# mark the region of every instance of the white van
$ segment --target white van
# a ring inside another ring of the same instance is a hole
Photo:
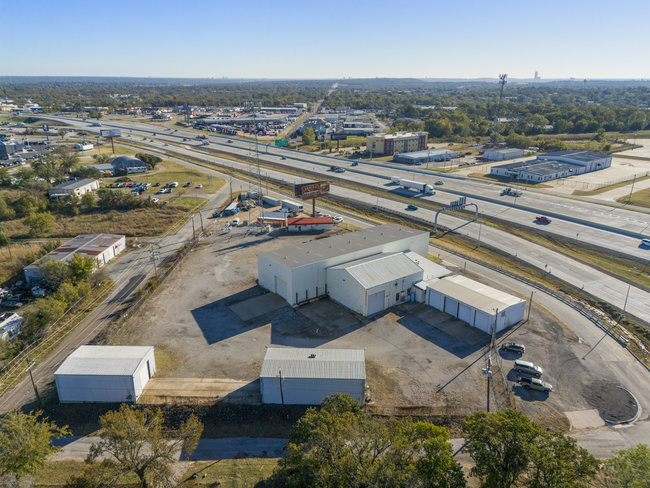
[[[518,371],[538,377],[542,376],[543,370],[541,367],[536,365],[531,362],[520,360],[516,360],[514,364],[514,370]]]
[[[641,241],[641,246],[643,247],[650,248],[650,238],[643,238]]]

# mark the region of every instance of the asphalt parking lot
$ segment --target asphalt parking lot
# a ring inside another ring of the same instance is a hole
[[[254,382],[257,378],[267,346],[344,348],[363,348],[366,353],[368,394],[372,408],[379,413],[393,413],[418,408],[431,415],[462,415],[486,407],[486,379],[480,370],[486,366],[489,337],[476,329],[422,304],[403,304],[371,318],[364,318],[327,299],[294,309],[256,285],[258,253],[309,240],[315,236],[280,236],[247,234],[247,228],[235,228],[228,234],[216,233],[203,241],[167,279],[159,289],[110,342],[116,344],[154,345],[158,353],[158,376],[178,378],[221,378],[229,381]],[[497,344],[512,340],[526,345],[525,359],[545,368],[542,379],[554,385],[552,394],[525,390],[516,384],[517,375],[512,369],[517,354],[499,352],[493,353],[492,408],[516,407],[549,427],[568,428],[565,413],[592,409],[607,399],[593,397],[596,388],[615,387],[617,383],[606,363],[566,327],[543,310],[533,307],[529,322],[509,329],[497,337]],[[469,276],[484,282],[482,277]]]

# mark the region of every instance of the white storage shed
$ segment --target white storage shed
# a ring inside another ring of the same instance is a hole
[[[365,398],[365,359],[363,350],[290,348],[268,348],[262,366],[260,377],[260,387],[263,404],[285,404],[318,405],[326,397],[336,393],[348,394],[361,404]]]
[[[382,253],[388,253],[412,251],[422,256],[427,256],[429,232],[392,224],[386,224],[358,231],[287,247],[258,255],[258,281],[261,286],[281,296],[293,305],[328,293],[327,268]]]
[[[54,374],[59,399],[61,403],[72,402],[106,402],[110,403],[127,402],[135,403],[140,396],[146,384],[155,373],[154,347],[150,346],[102,346],[82,345],[68,356]]]
[[[526,301],[460,275],[453,275],[427,284],[425,303],[439,310],[449,314],[491,335],[496,320],[496,333],[524,319]]]
[[[360,259],[336,266],[327,269],[327,279],[330,298],[359,314],[367,316],[380,312],[395,305],[410,300],[411,289],[414,284],[422,280],[423,270],[403,253],[384,253],[377,255]]]

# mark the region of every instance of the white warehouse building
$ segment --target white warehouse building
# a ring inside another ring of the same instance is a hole
[[[491,335],[495,322],[497,333],[504,329],[521,321],[524,317],[526,301],[460,275],[453,275],[432,282],[427,285],[425,303],[487,333]]]
[[[429,233],[393,224],[386,224],[359,231],[288,247],[258,255],[258,281],[259,285],[283,297],[292,306],[319,296],[340,296],[339,290],[331,290],[328,283],[328,277],[334,277],[337,273],[329,273],[327,269],[346,263],[386,253],[399,253],[411,251],[421,256],[427,256]],[[359,302],[352,308],[356,310],[361,306]],[[360,301],[363,294],[359,293],[357,297]],[[407,273],[404,278],[411,275]]]
[[[156,368],[154,354],[154,348],[150,346],[102,346],[82,345],[66,358],[54,374],[57,391],[60,402],[106,402],[110,403],[127,402],[135,403],[141,395],[146,384],[155,373]]]
[[[350,394],[358,403],[364,403],[366,374],[364,350],[288,348],[268,348],[262,366],[260,377],[260,388],[263,404],[285,404],[318,405],[326,397],[336,393]]]
[[[352,310],[364,316],[368,316],[409,300],[411,295],[413,285],[421,281],[423,276],[423,270],[403,253],[383,253],[327,268],[327,280],[330,298]]]
[[[486,160],[491,161],[499,161],[503,160],[519,158],[524,156],[524,152],[522,149],[512,148],[502,148],[500,149],[494,149],[486,150],[483,155]]]

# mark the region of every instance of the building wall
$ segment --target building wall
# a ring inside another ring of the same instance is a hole
[[[329,297],[340,304],[357,313],[365,316],[367,311],[367,300],[365,290],[358,281],[354,280],[345,269],[329,269],[326,271]]]
[[[108,402],[113,403],[131,401],[135,401],[136,397],[133,380],[132,376],[73,375],[72,375],[55,375],[55,381],[60,402],[64,403],[69,402]]]
[[[302,224],[300,225],[288,225],[286,229],[290,232],[301,232],[322,231],[327,231],[332,229],[333,224]]]
[[[358,402],[363,404],[365,397],[365,379],[340,379],[318,378],[283,378],[281,382],[279,377],[261,377],[260,382],[260,388],[263,404],[283,404],[316,405],[320,404],[324,398],[335,393],[346,393],[350,395]],[[279,388],[282,383],[282,394]]]
[[[154,348],[152,347],[149,353],[145,357],[134,374],[133,377],[134,392],[135,396],[134,402],[140,397],[149,379],[155,375],[156,367],[154,353]]]

